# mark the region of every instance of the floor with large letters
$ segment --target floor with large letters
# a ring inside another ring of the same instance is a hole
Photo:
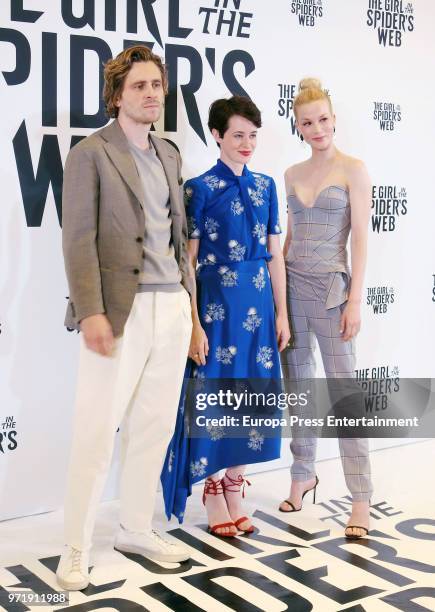
[[[238,610],[245,612],[316,611],[378,612],[435,610],[435,439],[383,450],[371,453],[375,492],[372,502],[371,532],[368,538],[351,543],[343,538],[343,525],[347,519],[349,503],[338,459],[318,462],[319,487],[317,505],[306,501],[302,513],[284,514],[277,511],[278,502],[287,494],[289,477],[286,469],[252,476],[246,503],[255,518],[256,531],[251,535],[224,540],[210,535],[205,531],[205,519],[201,502],[201,487],[195,487],[184,525],[166,524],[160,507],[157,515],[157,524],[191,548],[191,560],[182,564],[157,564],[136,555],[123,555],[113,550],[113,536],[117,521],[117,503],[101,504],[91,559],[91,585],[84,591],[70,594],[69,604],[37,606],[27,603],[11,603],[11,594],[25,589],[47,601],[54,601],[57,594],[54,574],[62,541],[62,513],[58,512],[0,523],[0,609],[10,611],[40,610],[103,611],[153,611],[178,610],[188,612]]]

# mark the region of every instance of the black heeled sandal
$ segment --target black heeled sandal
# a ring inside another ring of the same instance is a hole
[[[301,507],[299,508],[295,508],[294,504],[288,499],[284,500],[280,503],[286,503],[292,508],[289,510],[285,510],[280,507],[279,506],[279,511],[287,513],[292,512],[297,512],[301,510],[303,504],[303,500],[305,496],[309,491],[313,491],[313,505],[316,501],[316,490],[318,483],[319,485],[319,480],[317,476],[316,477],[316,482],[314,486],[309,489],[308,489],[303,493],[301,503]]]
[[[345,529],[345,537],[350,540],[354,540],[362,538],[367,537],[369,533],[369,530],[365,527],[357,525],[347,525]],[[353,534],[347,534],[346,531],[349,529],[360,529],[366,532],[364,533],[366,534],[359,534],[361,535]]]

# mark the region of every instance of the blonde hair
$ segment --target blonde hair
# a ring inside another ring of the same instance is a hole
[[[334,114],[330,97],[326,90],[323,89],[320,80],[313,78],[305,78],[300,81],[298,88],[299,92],[296,96],[293,103],[293,111],[297,119],[297,108],[304,104],[320,100],[325,100],[328,102],[331,114]]]
[[[110,118],[114,118],[118,116],[119,109],[115,103],[121,94],[126,77],[132,66],[136,62],[153,62],[160,70],[164,92],[167,94],[168,88],[168,84],[166,68],[160,57],[152,52],[147,46],[141,44],[129,47],[120,53],[113,59],[108,61],[104,67],[104,79],[103,98],[105,103],[106,113]]]

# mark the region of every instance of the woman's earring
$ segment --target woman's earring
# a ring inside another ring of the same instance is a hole
[[[333,129],[334,135],[336,131],[335,125]]]
[[[299,137],[302,143],[304,140],[304,138],[302,134],[299,134]]]

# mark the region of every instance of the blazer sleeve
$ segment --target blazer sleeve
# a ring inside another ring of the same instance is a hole
[[[63,183],[62,208],[62,242],[66,274],[69,286],[70,296],[70,303],[73,315],[78,322],[88,316],[105,312],[103,298],[97,242],[99,202],[99,178],[91,150],[80,143],[71,149],[66,160]]]
[[[195,280],[192,276],[188,260],[187,248],[188,232],[186,214],[184,206],[181,206],[182,216],[182,239],[179,265],[182,278],[182,284],[191,296],[193,293]],[[177,162],[179,182],[180,186],[181,186],[183,182],[181,173],[182,161],[181,155],[177,152]]]

